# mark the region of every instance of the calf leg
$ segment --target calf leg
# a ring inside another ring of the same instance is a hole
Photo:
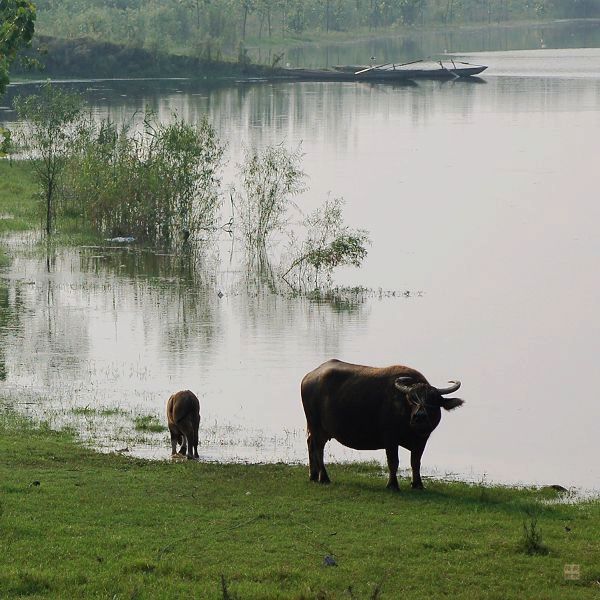
[[[181,442],[180,441],[181,437],[179,433],[170,426],[169,427],[172,450],[172,456],[175,456],[177,453],[177,444]]]
[[[179,450],[179,454],[183,456],[184,455],[186,455],[187,448],[186,437],[184,434],[179,434],[178,439],[179,437],[178,441],[181,445]]]
[[[398,446],[386,447],[386,453],[389,472],[389,476],[386,488],[393,490],[398,491],[399,487],[397,476],[398,467],[399,465],[398,450]]]
[[[421,458],[425,448],[426,440],[424,443],[412,449],[411,454],[412,481],[411,486],[414,489],[424,489],[420,474]]]
[[[181,423],[180,425],[184,440],[182,447],[180,450],[180,454],[185,454],[189,460],[193,459],[193,449],[194,439],[193,428],[190,424],[186,423]]]
[[[194,425],[193,436],[193,457],[197,459],[198,457],[199,459],[198,448],[198,427]]]

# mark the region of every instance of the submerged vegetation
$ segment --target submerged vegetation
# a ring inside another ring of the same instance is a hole
[[[308,286],[318,289],[325,286],[330,288],[332,283],[332,272],[335,267],[346,265],[360,267],[367,254],[366,245],[370,243],[368,232],[362,229],[353,230],[343,222],[343,198],[328,198],[322,207],[316,209],[304,219],[303,226],[306,232],[304,239],[299,241],[293,236],[291,245],[293,258],[289,267],[282,277],[293,287],[302,288]]]
[[[104,121],[99,123],[87,122],[73,141],[73,149],[67,168],[63,185],[63,210],[79,217],[105,237],[132,236],[139,241],[169,248],[179,248],[186,242],[197,242],[202,233],[214,229],[220,203],[219,174],[225,148],[218,140],[214,129],[205,118],[195,125],[190,125],[177,118],[168,124],[156,122],[153,114],[147,113],[144,118],[142,131],[134,131],[130,126]]]
[[[221,171],[225,158],[225,147],[206,118],[195,124],[187,124],[175,114],[169,124],[160,123],[150,111],[143,115],[141,124],[118,124],[106,120],[98,122],[85,116],[81,98],[48,82],[42,86],[41,94],[16,99],[17,110],[24,123],[15,136],[21,143],[17,151],[28,153],[38,186],[37,197],[43,199],[45,231],[48,239],[54,231],[54,221],[81,224],[83,229],[105,239],[122,238],[175,252],[194,251],[206,244],[216,230],[222,202]],[[230,190],[233,214],[224,229],[244,241],[251,268],[259,267],[273,283],[274,275],[268,254],[269,242],[275,233],[287,233],[292,242],[285,260],[280,266],[278,276],[295,290],[331,288],[333,268],[344,265],[360,266],[367,253],[368,233],[363,230],[353,230],[344,223],[341,198],[330,199],[302,221],[303,237],[292,231],[292,209],[303,214],[294,199],[306,190],[300,148],[291,151],[278,144],[261,150],[247,148],[244,164],[238,165],[240,184]]]
[[[135,430],[140,431],[158,433],[166,430],[166,428],[162,422],[154,415],[140,415],[135,418]]]
[[[242,191],[235,191],[234,196],[243,236],[249,252],[253,255],[263,251],[269,238],[274,232],[283,230],[288,221],[287,212],[294,196],[303,192],[305,175],[300,166],[301,156],[300,149],[290,152],[283,146],[267,147],[262,153],[254,149],[247,149],[245,161],[239,168]]]
[[[385,475],[378,464],[331,465],[337,479],[330,487],[310,484],[306,466],[199,463],[194,461],[150,462],[118,454],[96,454],[77,445],[70,433],[52,431],[43,425],[35,426],[5,409],[0,414],[0,534],[4,549],[0,556],[0,588],[5,596],[133,598],[176,597],[263,599],[429,598],[434,595],[462,598],[596,598],[600,579],[600,502],[584,502],[574,505],[551,503],[558,495],[551,490],[515,489],[487,486],[484,499],[479,485],[428,480],[424,491],[411,491],[405,479],[398,494],[381,489]],[[545,555],[523,553],[520,543],[523,515],[534,510],[549,551]],[[564,565],[573,563],[580,568],[580,579],[565,580]],[[35,451],[23,453],[24,438]]]
[[[64,91],[47,82],[41,88],[40,94],[16,97],[15,104],[17,113],[23,124],[18,135],[22,148],[32,153],[31,158],[33,167],[40,189],[40,194],[45,204],[45,229],[49,236],[53,230],[53,223],[56,212],[56,203],[63,173],[68,161],[72,156],[72,146],[77,135],[78,125],[82,117],[83,101],[81,97],[71,92]]]

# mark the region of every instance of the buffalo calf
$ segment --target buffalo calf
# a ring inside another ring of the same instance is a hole
[[[187,455],[188,459],[199,458],[197,449],[198,443],[198,433],[200,421],[200,408],[199,401],[195,394],[188,390],[184,390],[175,393],[168,399],[166,408],[168,427],[170,432],[172,449],[172,455],[177,456],[177,443],[181,446],[179,452],[180,455]]]

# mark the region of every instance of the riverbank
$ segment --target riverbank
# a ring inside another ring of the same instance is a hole
[[[18,233],[28,231],[43,230],[43,223],[45,206],[40,197],[40,187],[36,180],[35,170],[30,160],[18,160],[0,159],[0,236],[11,233]],[[76,245],[100,241],[99,237],[84,223],[79,215],[71,213],[63,213],[57,223],[57,229],[51,238],[51,243],[57,245]],[[0,242],[0,256],[3,249]]]
[[[454,24],[450,25],[428,24],[421,26],[394,25],[373,30],[365,27],[350,31],[312,31],[284,37],[275,33],[269,38],[247,38],[237,47],[225,52],[205,48],[201,51],[191,45],[150,49],[146,47],[85,36],[65,38],[49,35],[50,30],[42,29],[46,35],[36,34],[31,48],[23,52],[29,60],[24,64],[14,63],[11,74],[13,80],[45,77],[60,78],[141,78],[177,77],[216,80],[220,79],[269,78],[278,74],[278,68],[290,62],[293,67],[306,67],[301,50],[322,47],[346,47],[362,43],[376,42],[397,43],[399,54],[380,56],[381,60],[407,61],[447,51],[474,51],[506,48],[504,37],[507,31],[519,32],[513,49],[537,48],[542,43],[551,48],[556,43],[555,36],[566,25],[596,26],[600,19],[557,19]],[[458,48],[453,45],[457,39],[466,40],[465,36],[470,39],[475,36],[478,41]],[[502,36],[495,45],[489,41],[496,34]],[[361,58],[366,65],[370,53]],[[31,58],[38,68],[31,69]],[[326,67],[325,62],[311,67]]]
[[[600,502],[587,502],[577,505],[553,504],[556,492],[530,489],[514,489],[428,481],[425,492],[411,491],[405,479],[400,494],[385,490],[385,475],[376,464],[331,465],[332,485],[325,487],[309,483],[305,466],[223,464],[181,461],[150,462],[116,454],[99,454],[81,447],[70,433],[52,431],[3,409],[0,415],[0,526],[3,547],[0,559],[0,589],[9,597],[26,595],[33,598],[105,597],[172,598],[183,594],[199,598],[425,598],[447,596],[458,598],[597,598],[600,576]],[[542,533],[540,552],[528,555],[524,547],[524,526],[536,521],[536,529]],[[564,564],[580,564],[580,580],[566,581],[563,574]]]
[[[20,78],[41,77],[71,77],[100,78],[129,77],[133,78],[148,77],[181,77],[203,79],[258,77],[269,75],[272,71],[271,66],[252,64],[248,61],[212,59],[181,54],[173,54],[162,51],[152,51],[144,48],[128,46],[84,37],[73,39],[66,39],[37,35],[33,48],[25,51],[24,55],[39,62],[41,68],[29,69],[17,64],[11,71],[13,81]]]

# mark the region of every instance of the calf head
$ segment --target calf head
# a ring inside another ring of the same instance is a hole
[[[458,390],[461,384],[459,381],[450,381],[450,386],[446,388],[437,388],[427,383],[421,382],[415,382],[411,377],[398,377],[394,383],[396,388],[403,393],[408,406],[411,427],[421,434],[429,434],[438,424],[441,417],[440,408],[451,410],[463,404],[463,400],[456,398],[444,398],[445,394],[450,394]]]

